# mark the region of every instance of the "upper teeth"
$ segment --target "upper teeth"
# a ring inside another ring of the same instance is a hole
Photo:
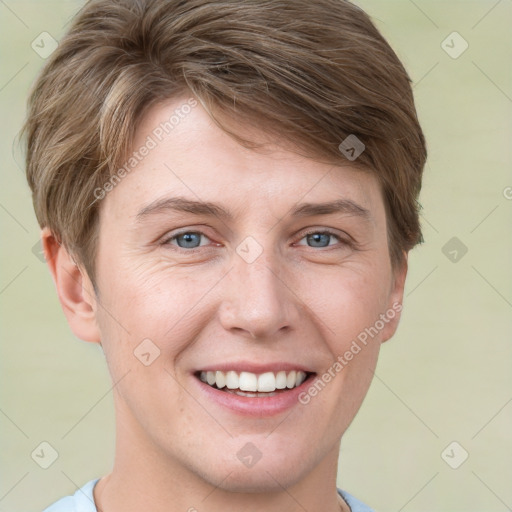
[[[248,372],[242,372],[238,373],[234,371],[209,371],[200,373],[200,379],[212,386],[215,385],[220,389],[226,387],[229,389],[239,389],[243,391],[258,392],[274,392],[276,389],[293,388],[300,385],[306,378],[306,373],[302,371],[293,371],[288,372],[280,371],[275,374],[272,372],[267,372],[259,375]]]

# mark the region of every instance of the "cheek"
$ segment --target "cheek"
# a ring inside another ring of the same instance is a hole
[[[211,297],[205,297],[205,293],[213,288],[219,280],[218,274],[193,272],[189,269],[185,272],[164,268],[157,262],[151,269],[129,268],[119,267],[108,283],[103,304],[109,313],[100,315],[104,318],[103,326],[115,339],[123,340],[121,345],[126,357],[130,357],[134,349],[146,338],[150,339],[158,348],[168,356],[176,355],[198,334],[204,323],[206,305],[210,303]]]
[[[319,320],[318,324],[325,336],[325,340],[330,340],[331,350],[339,353],[345,350],[348,345],[367,329],[373,326],[378,319],[380,314],[385,312],[387,305],[388,287],[384,269],[377,267],[347,267],[332,268],[329,272],[316,272],[312,279],[302,279],[302,287],[304,292],[301,298]]]
[[[113,261],[101,262],[102,304],[102,334],[109,339],[123,340],[122,345],[129,356],[143,339],[150,338],[166,355],[179,354],[215,314],[215,309],[220,307],[220,297],[226,296],[228,279],[221,279],[230,268],[213,264],[210,268],[173,265],[161,258],[148,258],[151,263],[135,264],[135,258],[120,257]],[[373,325],[386,304],[386,266],[368,257],[349,259],[337,265],[308,264],[297,267],[292,264],[282,275],[283,280],[293,293],[285,293],[289,300],[296,302],[299,309],[303,304],[309,311],[309,322],[313,324],[328,343],[330,351],[336,355],[344,352],[347,345],[365,329]]]

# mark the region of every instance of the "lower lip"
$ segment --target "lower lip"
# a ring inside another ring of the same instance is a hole
[[[210,400],[235,412],[247,416],[259,417],[276,415],[288,410],[299,403],[299,395],[309,387],[314,379],[315,375],[311,374],[301,385],[283,392],[280,392],[273,396],[263,397],[246,397],[223,391],[214,388],[203,382],[194,375],[192,377],[198,387],[205,396]]]

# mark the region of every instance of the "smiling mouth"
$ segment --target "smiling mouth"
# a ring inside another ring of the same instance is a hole
[[[204,383],[217,390],[246,397],[269,397],[289,391],[301,385],[316,374],[312,372],[306,372],[299,370],[294,370],[290,371],[268,372],[257,374],[249,372],[223,371],[198,371],[193,375]]]

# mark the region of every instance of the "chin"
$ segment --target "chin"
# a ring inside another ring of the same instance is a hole
[[[265,493],[282,492],[283,487],[290,487],[299,480],[299,475],[295,475],[294,473],[290,473],[291,469],[288,464],[286,468],[282,467],[277,471],[258,464],[258,468],[254,467],[249,469],[236,467],[231,468],[231,473],[229,473],[230,469],[226,467],[226,471],[229,475],[223,482],[214,484],[219,488],[228,492],[241,493]]]
[[[261,493],[282,492],[282,487],[289,487],[298,482],[306,471],[304,463],[287,456],[283,454],[278,457],[274,454],[273,456],[263,456],[253,465],[246,465],[235,456],[233,459],[225,461],[223,465],[214,465],[215,470],[212,475],[214,485],[229,492],[246,493]],[[224,480],[220,476],[224,474]]]

